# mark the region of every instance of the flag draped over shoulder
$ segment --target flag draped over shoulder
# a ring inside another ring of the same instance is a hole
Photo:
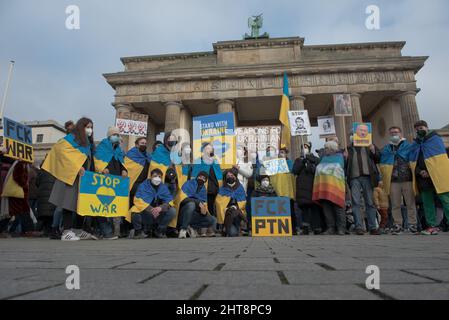
[[[344,167],[344,156],[340,153],[332,155],[324,156],[317,167],[315,175],[312,201],[327,200],[342,208],[345,208],[345,193],[346,189]]]
[[[428,172],[435,187],[437,193],[441,194],[449,192],[449,161],[443,141],[435,132],[431,132],[423,141],[415,141],[410,148],[410,162],[412,171],[415,190],[417,195],[418,191],[416,184],[416,178],[415,171],[420,152],[423,152],[424,159]]]
[[[242,185],[240,184],[236,189],[232,189],[228,187],[224,186],[220,188],[215,202],[216,208],[217,220],[218,224],[223,224],[225,216],[226,209],[230,201],[233,199],[237,202],[239,209],[245,214],[246,198],[246,194]]]
[[[165,184],[161,184],[156,190],[151,184],[150,180],[147,180],[141,184],[138,189],[134,199],[134,206],[130,210],[131,213],[140,213],[147,209],[155,199],[163,200],[163,203],[168,203],[172,206],[174,206],[173,201],[173,197],[168,188]]]
[[[395,159],[396,155],[400,157],[406,161],[409,161],[410,148],[411,146],[405,139],[400,145],[398,150],[396,151],[393,150],[393,145],[389,144],[384,147],[381,153],[380,165],[380,169],[382,177],[383,184],[385,192],[389,195],[391,188],[391,181]]]
[[[48,154],[42,166],[42,169],[48,172],[57,179],[69,185],[73,185],[81,168],[87,159],[89,154],[91,151],[91,146],[81,146],[76,142],[73,134],[68,134],[67,136],[59,140],[52,148]]]
[[[192,170],[191,177],[193,178],[197,178],[198,174],[203,171],[207,173],[209,176],[210,172],[211,167],[212,168],[217,179],[219,186],[222,186],[223,179],[223,175],[222,170],[219,164],[215,161],[211,164],[209,164],[205,163],[201,158],[201,162],[192,165]]]
[[[296,197],[296,178],[292,173],[280,173],[269,177],[270,181],[274,188],[278,197],[286,197],[295,201]],[[290,171],[291,172],[293,167],[293,162],[290,160],[286,160]]]
[[[169,227],[176,227],[179,214],[180,207],[182,202],[187,198],[191,198],[196,199],[202,202],[207,203],[207,193],[205,185],[198,191],[198,184],[196,180],[189,180],[183,184],[181,188],[177,194],[175,199],[174,204],[177,210],[177,214],[175,218],[170,222]]]
[[[288,148],[290,148],[291,142],[290,133],[291,135],[288,113],[290,110],[289,86],[288,77],[286,73],[284,73],[283,90],[282,100],[281,105],[279,119],[282,124],[281,145],[285,145]]]
[[[171,164],[170,151],[163,145],[159,145],[156,149],[152,154],[152,157],[150,165],[150,173],[152,172],[151,171],[157,168],[161,170],[163,174],[162,179],[163,182],[165,179],[165,175],[167,170],[170,166]]]
[[[120,146],[114,147],[111,141],[107,138],[104,138],[97,147],[95,153],[94,157],[95,163],[95,170],[100,173],[105,169],[113,158],[117,160],[124,165],[124,153]]]
[[[143,153],[136,147],[134,147],[128,151],[124,160],[124,165],[128,172],[128,175],[130,179],[130,188],[131,190],[136,181],[142,172],[146,164],[151,162],[151,156],[148,152]]]

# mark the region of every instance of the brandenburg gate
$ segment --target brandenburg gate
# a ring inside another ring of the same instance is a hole
[[[149,144],[153,143],[157,133],[182,128],[191,133],[192,116],[229,112],[234,112],[237,126],[280,125],[279,118],[284,71],[288,74],[291,93],[291,110],[307,109],[313,125],[317,123],[317,117],[333,114],[333,94],[346,93],[351,95],[354,116],[346,118],[346,128],[351,128],[352,122],[371,122],[373,126],[373,141],[380,146],[387,142],[389,126],[397,125],[402,127],[406,138],[411,139],[414,135],[414,123],[419,117],[415,96],[419,92],[415,76],[429,57],[403,56],[401,52],[406,42],[387,42],[320,45],[305,45],[302,37],[264,38],[213,43],[213,51],[130,57],[121,58],[125,70],[103,75],[116,92],[113,104],[118,114],[135,112],[148,115],[148,134]],[[299,155],[299,140],[295,137],[292,141],[292,158]],[[343,121],[336,121],[337,134],[343,142]]]

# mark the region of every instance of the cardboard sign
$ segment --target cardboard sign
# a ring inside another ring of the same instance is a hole
[[[333,116],[325,116],[321,117],[318,117],[318,122],[319,134],[320,138],[323,138],[332,137],[336,136],[335,119]]]
[[[288,112],[289,116],[289,120],[291,131],[291,136],[307,136],[312,135],[311,128],[311,126],[307,110],[303,110],[299,111],[290,111]]]
[[[371,123],[355,123],[354,122],[353,127],[354,136],[353,134],[354,141],[354,146],[359,147],[367,147],[371,145],[372,143],[372,127]]]
[[[344,117],[348,116],[352,116],[352,106],[351,95],[349,94],[337,94],[333,96],[334,100],[334,104],[335,114],[337,116],[344,116]]]
[[[204,143],[211,143],[214,148],[214,151],[217,162],[221,165],[227,165],[231,166],[236,163],[236,141],[234,129],[234,113],[226,113],[203,116],[193,118],[193,153],[194,163],[199,162],[202,155],[202,151],[201,149]]]
[[[117,217],[127,217],[128,222],[129,216],[128,210],[129,208],[129,178],[124,178],[119,176],[107,175],[86,171],[84,176],[80,180],[78,203],[78,214],[84,216]]]
[[[280,149],[281,126],[257,126],[255,127],[238,127],[236,130],[236,135],[237,145],[241,145],[246,147],[248,151],[249,160],[254,163],[256,162],[256,153],[261,160],[265,155],[267,147],[273,147],[276,151]]]
[[[274,197],[268,198],[260,197],[262,198],[252,197],[252,235],[255,237],[285,237],[292,236],[292,225],[290,207],[290,199],[283,197]]]
[[[288,173],[290,172],[286,159],[282,158],[278,159],[275,159],[263,161],[264,173],[269,176],[272,176],[278,174],[284,173]]]
[[[17,160],[21,160],[29,163],[33,163],[34,159],[34,151],[32,143],[32,128],[19,123],[4,117],[3,121],[4,129],[4,146],[7,151],[5,155],[6,156]]]
[[[127,119],[116,119],[116,127],[118,127],[120,132],[120,135],[135,136],[140,137],[146,137],[147,135],[148,126],[148,122],[138,121]]]

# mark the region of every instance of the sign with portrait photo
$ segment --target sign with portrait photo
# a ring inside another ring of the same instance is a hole
[[[371,145],[372,143],[372,124],[370,123],[354,123],[353,126],[353,133],[354,131],[353,140],[354,146],[359,147],[367,147]]]
[[[338,116],[352,116],[352,105],[351,98],[350,94],[337,94],[333,96],[334,102],[335,115]]]
[[[307,110],[301,110],[299,111],[290,111],[288,112],[289,116],[289,120],[291,132],[291,136],[309,136],[312,134],[311,131],[311,127],[309,118]]]
[[[320,138],[325,138],[332,137],[336,136],[335,119],[333,116],[321,116],[323,117],[318,117],[318,122],[319,134]]]

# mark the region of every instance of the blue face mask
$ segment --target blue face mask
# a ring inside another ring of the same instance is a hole
[[[111,142],[111,143],[115,144],[120,142],[120,137],[116,135],[114,135],[109,138]]]

